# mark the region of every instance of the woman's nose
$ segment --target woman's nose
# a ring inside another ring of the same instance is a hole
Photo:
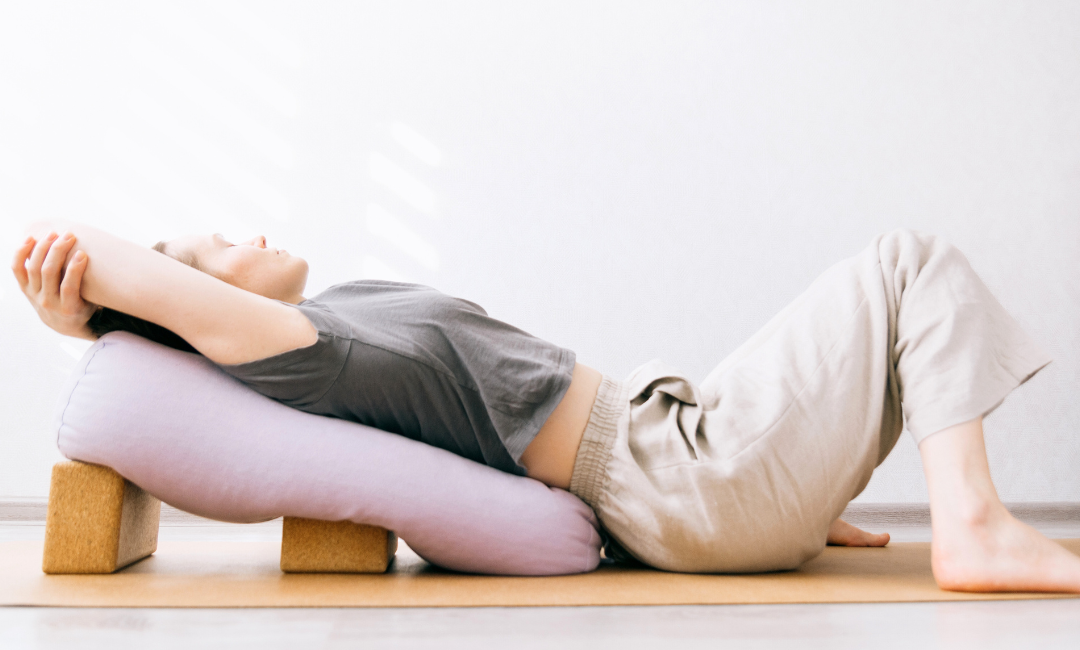
[[[260,235],[243,243],[246,245],[250,245],[266,249],[266,241],[265,236]]]

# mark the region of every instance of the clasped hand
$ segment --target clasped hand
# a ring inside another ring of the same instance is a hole
[[[75,244],[75,237],[70,233],[59,236],[54,232],[39,240],[30,235],[16,252],[12,265],[12,270],[22,291],[35,309],[40,319],[48,326],[60,334],[92,340],[97,339],[88,326],[88,322],[99,306],[83,300],[80,293],[83,276],[88,264],[88,256],[82,251],[71,252]]]

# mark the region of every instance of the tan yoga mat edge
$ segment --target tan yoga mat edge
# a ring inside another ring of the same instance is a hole
[[[0,542],[0,606],[115,607],[502,607],[904,602],[1070,598],[1076,595],[1020,593],[978,594],[943,591],[934,583],[929,564],[928,543],[897,543],[881,549],[828,547],[824,553],[796,571],[753,575],[699,575],[668,573],[644,568],[605,566],[589,574],[543,577],[511,577],[456,574],[430,567],[403,545],[387,575],[335,574],[284,574],[278,569],[279,545],[273,542],[161,542],[156,554],[112,575],[46,575],[41,572],[42,543],[38,542]],[[1080,553],[1080,540],[1059,541],[1073,553]]]

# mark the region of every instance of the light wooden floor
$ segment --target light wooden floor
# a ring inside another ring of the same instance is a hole
[[[948,648],[955,649],[1037,648],[1043,650],[1080,647],[1080,600],[1002,602],[811,605],[550,608],[369,609],[259,609],[237,610],[0,608],[0,648],[155,648],[353,648],[524,649],[674,648],[685,650],[700,648],[837,649],[866,644],[867,650]],[[244,526],[190,523],[161,526],[161,540],[277,540],[280,535],[280,522]],[[0,541],[43,538],[44,528],[39,522],[0,522]],[[928,541],[929,528],[916,526],[886,528],[896,541]],[[1055,523],[1039,526],[1048,536],[1080,538],[1080,523]]]

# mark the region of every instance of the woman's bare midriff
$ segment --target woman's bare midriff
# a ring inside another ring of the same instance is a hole
[[[569,489],[577,452],[602,380],[602,374],[596,370],[578,363],[573,370],[572,381],[563,398],[521,457],[521,463],[526,469],[527,475],[553,487]]]

